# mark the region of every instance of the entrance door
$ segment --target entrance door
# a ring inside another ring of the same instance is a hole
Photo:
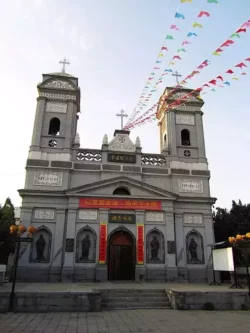
[[[135,269],[134,262],[134,244],[132,236],[128,232],[122,231],[118,231],[110,237],[109,244],[108,269],[109,280],[134,280]]]

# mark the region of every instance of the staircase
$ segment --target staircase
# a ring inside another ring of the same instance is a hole
[[[101,307],[103,310],[107,309],[156,309],[156,308],[160,309],[164,308],[165,309],[170,309],[171,307],[165,291],[164,289],[147,290],[147,289],[114,289],[110,290],[101,290]]]

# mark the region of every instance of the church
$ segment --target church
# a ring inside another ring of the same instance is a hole
[[[210,196],[210,173],[206,156],[202,112],[203,102],[195,91],[180,86],[166,88],[160,99],[157,112],[159,131],[159,154],[151,154],[144,151],[138,136],[134,143],[130,138],[130,131],[122,129],[104,135],[99,149],[86,148],[80,147],[80,137],[77,131],[77,122],[80,115],[80,89],[77,78],[63,71],[58,73],[43,74],[42,82],[38,84],[37,104],[32,138],[26,165],[26,176],[24,189],[20,189],[19,193],[22,198],[21,223],[27,227],[32,225],[37,229],[31,244],[22,244],[18,270],[18,280],[23,281],[56,282],[117,281],[192,282],[206,282],[211,275],[212,269],[210,244],[214,242],[212,207],[216,199]],[[188,93],[184,103],[177,105],[169,110],[168,106]]]

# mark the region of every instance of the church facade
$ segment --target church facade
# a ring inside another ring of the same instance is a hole
[[[211,271],[211,249],[208,245],[214,242],[212,214],[212,206],[216,200],[210,196],[209,182],[210,174],[206,157],[201,107],[204,103],[195,93],[179,105],[166,112],[169,104],[192,91],[179,86],[172,94],[173,88],[166,88],[160,100],[157,114],[160,133],[160,154],[143,153],[139,137],[133,143],[127,130],[116,130],[111,140],[105,133],[100,149],[81,148],[79,135],[77,133],[77,123],[80,111],[80,91],[77,78],[65,73],[43,74],[43,80],[38,86],[37,106],[32,139],[26,166],[26,179],[24,189],[18,191],[22,197],[21,222],[26,226],[33,225],[37,229],[32,243],[23,245],[19,261],[18,278],[23,281],[103,281],[110,280],[153,281],[206,281]]]

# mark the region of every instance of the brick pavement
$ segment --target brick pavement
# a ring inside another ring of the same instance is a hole
[[[234,332],[250,333],[250,312],[221,311],[219,312],[213,311],[209,312],[203,311],[186,311],[164,310],[124,310],[122,311],[105,311],[97,313],[51,313],[27,314],[23,313],[11,314],[0,314],[0,333],[103,333],[149,332],[154,333],[162,332],[173,333],[230,333]]]

